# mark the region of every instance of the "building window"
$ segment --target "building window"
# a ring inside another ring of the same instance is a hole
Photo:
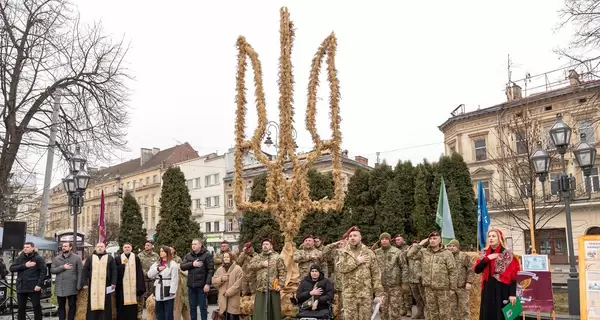
[[[188,188],[188,190],[192,190],[193,188],[193,181],[191,178],[190,180],[186,180],[186,184]]]
[[[201,207],[201,199],[196,199],[194,200],[195,204],[195,209],[200,209]]]
[[[522,154],[526,154],[528,153],[527,134],[525,131],[519,131],[515,133],[516,148],[517,154],[522,155]]]
[[[153,183],[158,183],[158,177],[159,176],[155,175],[153,177]]]
[[[145,196],[144,199],[144,205],[147,205],[148,203],[148,196]]]
[[[227,231],[229,232],[234,231],[233,228],[233,219],[227,219],[226,230]]]
[[[196,190],[197,189],[201,188],[201,180],[200,178],[195,178],[194,180]]]
[[[234,203],[233,196],[234,195],[228,195],[228,208],[233,208]]]
[[[148,229],[149,223],[149,218],[147,208],[144,208],[147,210],[144,210],[144,229],[145,227],[148,231],[149,227]]]
[[[219,207],[220,205],[220,196],[214,196],[213,199],[213,206],[215,207]]]
[[[486,199],[486,201],[489,201],[490,197],[490,188],[489,181],[482,181],[482,186],[484,191],[484,195]],[[475,181],[474,186],[475,190],[475,194],[477,197],[478,193],[478,181]]]
[[[591,173],[589,177],[589,182],[590,180],[589,185],[591,188],[590,192],[599,192],[600,190],[600,182],[598,168],[596,167],[591,169]],[[586,182],[585,183],[586,188],[589,184]],[[585,175],[582,180],[585,181]]]
[[[553,195],[558,195],[559,193],[559,187],[560,173],[554,173],[550,174],[550,194]]]
[[[210,222],[206,222],[205,225],[205,230],[206,228],[205,232],[211,232],[211,226],[212,226]]]
[[[211,175],[207,175],[206,177],[205,175],[205,186],[207,187],[211,185]]]
[[[150,183],[150,177],[146,177],[146,185],[149,185]]]
[[[156,229],[156,224],[157,226],[158,221],[156,213],[156,209],[155,207],[151,207],[151,215],[154,229]]]
[[[520,192],[519,196],[522,198],[528,198],[530,195],[530,190],[529,192],[530,187],[530,184],[525,183],[520,185]]]
[[[592,121],[588,120],[581,120],[583,121],[579,121],[578,125],[580,134],[585,134],[585,142],[592,144],[595,142],[594,125]]]
[[[214,221],[214,230],[215,232],[219,232],[220,230],[220,225],[219,221]]]
[[[480,161],[487,160],[487,155],[486,142],[484,138],[479,138],[481,139],[474,140],[474,144],[475,158],[476,161]]]
[[[220,184],[219,177],[220,176],[217,172],[217,174],[214,174],[213,177],[213,185],[218,185]]]
[[[211,208],[212,207],[211,203],[212,201],[212,197],[206,197],[205,200],[205,205],[207,208]]]
[[[551,263],[558,264],[568,264],[567,246],[565,228],[557,228],[555,229],[540,229],[536,230],[536,242],[535,247],[538,254],[548,255]],[[529,230],[524,230],[525,247],[527,251],[531,245],[530,234]]]

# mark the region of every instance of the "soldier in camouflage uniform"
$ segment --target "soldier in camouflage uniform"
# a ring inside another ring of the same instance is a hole
[[[325,265],[322,260],[322,251],[316,249],[314,243],[314,239],[312,235],[308,235],[303,238],[303,242],[301,248],[294,252],[293,257],[294,262],[298,263],[299,270],[300,276],[308,275],[310,266],[314,264],[321,265]]]
[[[316,236],[314,238],[314,246],[317,250],[322,251],[323,251],[324,247],[323,242],[321,238],[322,237]]]
[[[255,254],[254,249],[251,242],[245,243],[239,256],[235,262],[241,267],[243,271],[242,292],[243,295],[250,295],[254,292],[255,288],[254,282],[255,280],[255,275],[251,272],[249,268],[249,264],[251,260]]]
[[[361,236],[359,228],[354,226],[347,232],[348,236],[348,243],[340,250],[338,262],[335,267],[343,276],[343,285],[342,298],[344,302],[343,315],[346,320],[370,320],[372,313],[372,298],[374,294],[376,302],[382,302],[384,293],[381,281],[381,272],[377,264],[377,259],[372,250],[371,250],[361,242]]]
[[[281,303],[280,290],[284,287],[287,274],[287,270],[283,260],[278,253],[273,252],[272,240],[266,239],[262,241],[262,253],[254,256],[249,264],[249,269],[256,274],[256,290],[254,302],[253,320],[266,320],[267,311],[269,313],[268,319],[282,319],[281,312]]]
[[[449,320],[454,320],[456,312],[452,308],[457,288],[458,274],[454,256],[441,244],[442,240],[439,232],[435,231],[429,234],[428,239],[424,239],[417,245],[413,245],[408,252],[408,258],[420,259],[422,263],[422,282],[425,289],[426,301],[426,311],[428,320],[439,320],[443,317]],[[429,248],[423,248],[423,247],[429,241]]]
[[[447,246],[448,250],[453,253],[458,271],[458,275],[456,295],[456,303],[458,306],[458,314],[461,315],[459,319],[470,319],[469,300],[469,293],[471,289],[474,278],[474,263],[472,258],[464,252],[460,252],[460,244],[458,240],[452,239]]]
[[[143,295],[143,299],[140,299],[138,303],[138,315],[140,315],[145,305],[145,302],[148,296],[154,293],[154,280],[149,278],[148,278],[147,274],[149,269],[155,262],[159,260],[159,255],[153,251],[153,243],[148,239],[145,243],[144,250],[138,254],[138,258],[139,258],[142,265],[142,271],[143,269],[146,291],[147,292]]]
[[[407,314],[402,307],[404,295],[403,291],[409,289],[408,280],[408,268],[406,259],[401,250],[391,245],[391,237],[389,233],[382,233],[379,238],[381,247],[375,250],[375,252],[381,272],[381,280],[384,292],[384,302],[381,307],[381,320],[399,319]]]
[[[335,294],[338,298],[337,309],[338,319],[343,320],[343,316],[342,311],[343,307],[342,296],[341,294],[343,286],[342,275],[339,271],[339,268],[329,268],[330,272],[329,278],[334,284],[334,288]],[[344,238],[343,240],[336,242],[330,244],[323,247],[323,260],[328,262],[330,264],[336,265],[339,260],[339,253],[341,249],[345,244]]]
[[[412,315],[413,298],[412,293],[410,286],[406,287],[403,287],[402,294],[403,292],[403,302],[401,308],[402,308],[401,315],[411,317]],[[405,240],[401,234],[397,234],[394,238],[394,246],[398,248],[403,254],[405,259],[408,263],[407,252],[410,247],[406,244]]]
[[[222,264],[222,257],[225,252],[227,252],[231,253],[231,252],[228,241],[224,240],[220,245],[220,252],[216,254],[215,253],[214,262],[214,270],[217,270]]]
[[[425,294],[424,289],[422,285],[421,278],[422,266],[420,259],[412,259],[407,256],[409,272],[409,279],[411,290],[411,295],[415,298],[417,309],[417,313],[413,314],[412,319],[424,319]],[[418,244],[414,243],[413,246]]]

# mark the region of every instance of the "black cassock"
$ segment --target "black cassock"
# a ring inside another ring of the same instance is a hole
[[[91,311],[91,290],[92,266],[93,254],[97,255],[100,260],[104,255],[108,256],[106,275],[106,283],[104,287],[105,291],[107,286],[116,285],[117,281],[117,270],[115,262],[112,256],[106,253],[100,254],[94,252],[86,261],[83,268],[81,282],[82,280],[82,286],[88,286],[88,296],[86,320],[112,320],[112,294],[106,294],[104,310]]]
[[[137,304],[133,305],[123,305],[124,301],[123,286],[123,281],[126,265],[121,263],[121,254],[115,260],[115,265],[116,263],[118,273],[116,291],[117,319],[129,320],[130,319],[137,319]],[[136,274],[136,296],[139,297],[145,293],[145,281],[141,262],[138,256],[135,254]],[[128,260],[130,255],[126,254]]]

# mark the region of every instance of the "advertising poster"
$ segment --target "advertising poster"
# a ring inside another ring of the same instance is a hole
[[[518,273],[517,280],[517,295],[521,300],[523,310],[535,312],[540,311],[552,311],[554,307],[551,272],[547,271],[522,271]]]
[[[600,236],[579,236],[579,263],[580,285],[580,311],[582,320],[600,320]]]

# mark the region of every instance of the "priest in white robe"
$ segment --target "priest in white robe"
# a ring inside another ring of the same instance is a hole
[[[145,284],[144,275],[141,262],[138,256],[132,252],[132,245],[126,242],[123,246],[123,253],[115,259],[118,275],[116,289],[116,298],[117,320],[127,320],[142,319],[141,314],[138,314],[138,302],[146,291]]]
[[[116,288],[117,278],[117,270],[115,262],[112,256],[106,252],[106,247],[104,243],[98,243],[94,252],[86,261],[82,271],[82,276],[81,280],[83,289],[88,290],[88,302],[86,320],[112,320],[112,294]]]

